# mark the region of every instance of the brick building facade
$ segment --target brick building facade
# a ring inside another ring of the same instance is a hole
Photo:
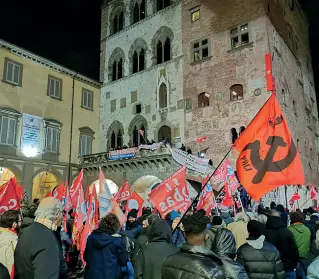
[[[234,141],[246,127],[271,94],[266,90],[264,54],[271,53],[273,60],[273,73],[276,79],[277,95],[300,153],[307,182],[319,186],[318,163],[319,157],[318,134],[318,115],[308,38],[308,23],[297,1],[277,0],[188,0],[181,1],[158,0],[106,1],[102,8],[101,61],[101,78],[104,82],[101,91],[100,130],[100,151],[118,146],[118,135],[123,138],[119,140],[121,144],[141,143],[141,139],[135,129],[140,128],[145,129],[148,139],[160,140],[162,135],[168,136],[178,148],[182,142],[196,153],[201,150],[206,150],[206,157],[211,158],[215,166],[219,163]],[[310,194],[304,186],[298,190],[304,200]],[[196,145],[196,137],[205,135],[208,139],[203,143]],[[237,156],[234,151],[230,156],[230,161],[234,164]],[[282,194],[276,192],[276,198],[283,203]],[[288,193],[296,191],[298,187],[289,187]],[[140,58],[143,62],[140,70]]]

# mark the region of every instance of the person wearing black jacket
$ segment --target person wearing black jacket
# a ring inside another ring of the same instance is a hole
[[[262,232],[265,236],[267,241],[275,246],[278,250],[280,254],[284,269],[285,273],[285,278],[288,278],[289,275],[294,276],[293,274],[295,274],[299,259],[299,255],[297,246],[294,239],[293,235],[286,226],[281,217],[280,212],[273,211],[269,217],[266,224],[266,229]]]
[[[170,227],[164,219],[155,219],[150,229],[149,238],[149,242],[147,246],[145,246],[136,258],[134,278],[139,279],[162,279],[162,273],[161,271],[163,262],[166,257],[175,253],[179,250],[173,246],[172,241],[172,233]]]
[[[1,263],[0,264],[0,278],[3,279],[10,279],[10,276],[8,271],[6,267]]]
[[[36,217],[32,225],[26,228],[19,241],[15,250],[14,257],[14,267],[15,279],[64,279],[68,278],[66,265],[62,254],[62,250],[60,236],[57,230],[62,225],[63,215],[62,205],[60,201],[53,197],[48,197],[41,201],[35,214]]]
[[[196,213],[195,214],[184,217],[183,223],[186,236],[188,242],[181,245],[180,251],[170,256],[165,259],[162,268],[162,279],[180,279],[184,278],[205,279],[225,279],[224,271],[223,271],[221,259],[215,254],[204,247],[207,231],[207,225],[209,221],[206,217]]]
[[[280,279],[284,278],[284,273],[279,251],[277,249],[274,245],[265,241],[265,236],[261,233],[262,228],[261,224],[255,220],[250,220],[247,226],[249,236],[247,239],[247,243],[243,245],[238,249],[237,254],[237,261],[241,263],[245,268],[247,272],[250,279]]]

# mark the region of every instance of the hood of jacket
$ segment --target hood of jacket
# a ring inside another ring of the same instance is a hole
[[[7,246],[9,242],[16,242],[18,239],[18,235],[15,233],[6,228],[0,228],[0,249],[1,251],[1,247]]]
[[[162,241],[163,242],[172,243],[172,232],[169,226],[165,220],[163,219],[156,219],[152,224],[148,234],[149,236],[149,242],[158,242]]]
[[[248,245],[249,245],[255,249],[259,249],[258,250],[262,249],[264,245],[265,237],[266,236],[262,235],[260,237],[256,239],[255,237],[255,239],[251,238],[247,238],[247,241]]]
[[[302,234],[309,231],[309,229],[303,224],[299,223],[297,224],[292,224],[290,227],[294,230],[300,234]]]
[[[230,214],[231,213],[226,212],[222,212],[220,215],[221,218],[223,219],[232,218]]]
[[[232,232],[227,229],[218,229],[216,233],[213,245],[212,250],[216,252],[219,256],[224,257],[231,257],[235,255],[236,255],[236,242]]]
[[[113,234],[110,232],[99,229],[93,231],[90,236],[93,240],[93,243],[96,248],[101,249],[102,249],[111,244],[120,237],[121,237],[121,235],[116,233]]]
[[[269,216],[266,224],[266,228],[269,229],[275,230],[276,229],[284,228],[286,227],[281,217],[275,216]]]

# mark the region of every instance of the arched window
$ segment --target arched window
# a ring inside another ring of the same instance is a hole
[[[135,51],[134,52],[132,61],[133,65],[132,64],[133,72],[134,73],[136,73],[140,71],[144,70],[145,66],[145,60],[144,49],[141,49],[139,52]]]
[[[243,99],[243,85],[239,84],[237,84],[230,87],[230,101],[234,101]]]
[[[146,66],[146,53],[148,48],[147,44],[145,40],[140,38],[137,38],[132,44],[129,51],[128,55],[130,62],[130,73],[136,73],[144,70]]]
[[[235,142],[238,138],[238,134],[236,130],[236,128],[232,128],[231,131],[231,135],[232,143],[236,143]]]
[[[122,148],[123,146],[123,128],[122,124],[118,121],[113,121],[111,125],[109,127],[107,133],[107,148],[110,149]]]
[[[115,34],[120,31],[123,30],[124,26],[124,12],[119,12],[121,13],[116,14],[113,19],[113,25],[112,34]]]
[[[167,106],[167,87],[165,83],[162,83],[159,88],[159,107],[160,109],[168,107]]]
[[[240,135],[244,132],[245,128],[244,126],[241,126],[239,130],[239,135]]]
[[[152,41],[153,57],[154,57],[153,64],[160,64],[164,62],[168,61],[172,59],[172,45],[174,38],[174,34],[172,30],[166,26],[161,26],[155,34]]]
[[[116,136],[114,131],[113,130],[111,137],[111,148],[115,149],[117,147],[116,144]]]
[[[201,107],[205,107],[209,106],[209,94],[205,92],[201,93],[198,96],[198,107],[201,108]]]
[[[157,11],[159,11],[169,6],[170,6],[171,2],[170,0],[157,0]]]
[[[161,41],[160,40],[157,44],[157,64],[161,64],[163,61],[163,46]]]
[[[164,47],[164,62],[169,61],[171,58],[171,45],[170,38],[168,38],[165,40]]]
[[[132,138],[133,138],[133,146],[136,147],[137,147],[142,144],[145,144],[145,139],[146,137],[145,132],[145,128],[143,124],[142,124],[140,128],[137,126],[134,127]]]
[[[128,134],[130,135],[130,139],[129,144],[131,146],[137,147],[141,144],[145,143],[145,141],[147,138],[147,129],[148,125],[146,120],[143,116],[139,115],[136,115],[132,120],[128,128]]]
[[[171,58],[171,42],[169,37],[168,36],[164,42],[164,44],[162,41],[158,41],[157,46],[157,64],[161,64],[162,63],[170,60]]]
[[[139,4],[139,1],[136,2],[133,9],[133,23],[137,23],[139,21],[144,19],[146,14],[146,4],[145,0],[142,0]]]
[[[116,144],[117,148],[122,148],[123,146],[123,140],[122,135],[120,130],[117,135],[117,143]]]
[[[114,81],[123,78],[124,74],[124,63],[125,59],[123,50],[119,48],[116,48],[113,52],[109,59],[109,80],[112,81]]]

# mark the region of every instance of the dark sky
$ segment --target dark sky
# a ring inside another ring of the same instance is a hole
[[[55,0],[51,1],[39,0],[1,0],[0,33],[0,38],[24,48],[53,61],[75,70],[92,78],[99,79],[99,64],[100,32],[101,0]]]
[[[40,55],[95,79],[99,79],[99,60],[100,38],[100,14],[101,0],[56,0],[52,1],[36,0],[2,0],[1,5],[0,28],[0,38],[34,52]],[[319,0],[300,0],[308,15],[311,24],[310,29],[311,44],[313,51],[313,65],[316,76],[317,91],[319,92],[319,55],[317,51],[319,43],[319,32],[314,31],[319,29]]]

